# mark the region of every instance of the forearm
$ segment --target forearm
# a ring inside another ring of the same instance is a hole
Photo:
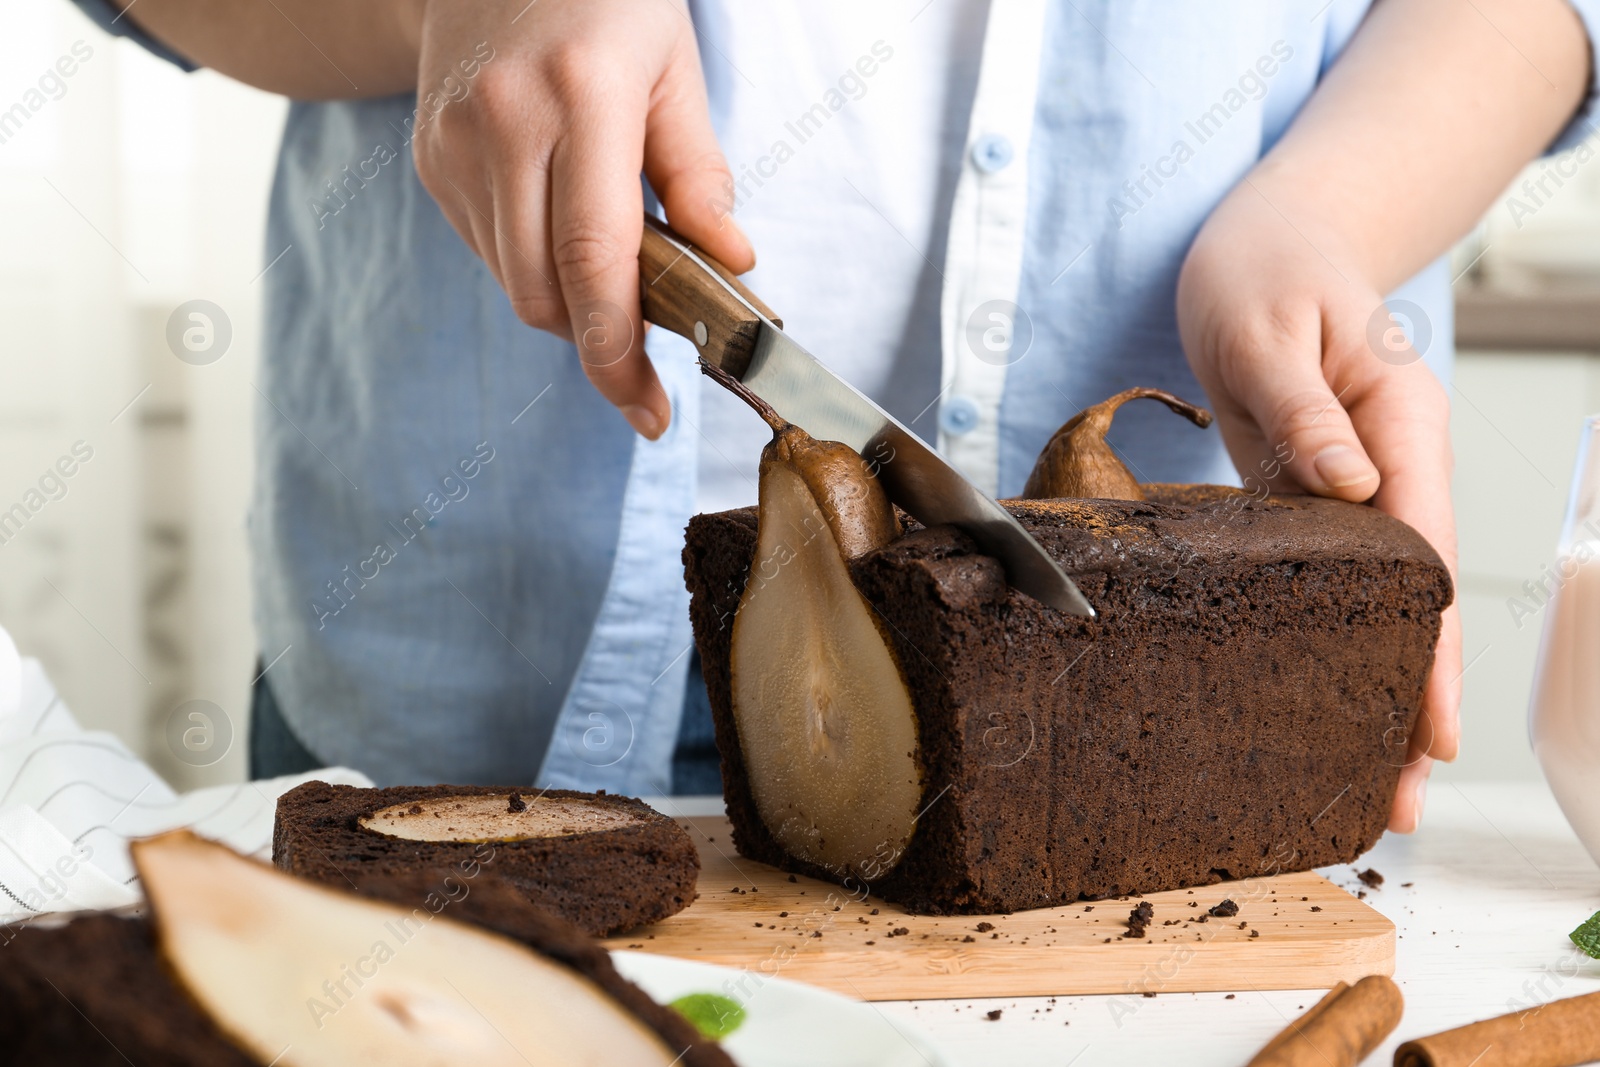
[[[1317,231],[1334,237],[1324,253],[1342,273],[1352,271],[1384,293],[1414,274],[1467,232],[1523,165],[1545,149],[1573,115],[1589,85],[1591,56],[1582,22],[1565,0],[1380,0],[1282,141],[1258,166],[1239,195],[1261,194],[1318,245]]]
[[[114,0],[141,29],[193,62],[260,89],[299,99],[339,99],[380,96],[416,88],[421,0],[131,0]]]

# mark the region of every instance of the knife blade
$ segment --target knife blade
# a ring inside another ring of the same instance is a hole
[[[1011,586],[1041,602],[1069,614],[1093,618],[1094,610],[1068,575],[1012,515],[973,484],[912,432],[781,331],[781,321],[723,266],[647,214],[640,249],[642,305],[646,319],[694,342],[702,359],[734,375],[784,418],[818,439],[839,441],[856,450],[872,466],[890,499],[925,525],[954,524],[1003,565]]]

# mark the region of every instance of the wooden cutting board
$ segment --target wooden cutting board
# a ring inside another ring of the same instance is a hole
[[[1233,990],[1325,988],[1370,974],[1393,974],[1396,929],[1387,918],[1316,873],[1298,873],[995,916],[918,916],[877,898],[859,899],[833,884],[791,875],[737,855],[724,816],[679,819],[699,844],[702,867],[697,902],[671,919],[606,941],[606,947],[657,953],[748,970],[752,990],[763,978],[782,976],[867,1000]],[[1128,913],[1142,899],[1155,907],[1145,940],[1126,940]],[[1227,898],[1240,906],[1234,918],[1212,918],[1207,910]]]

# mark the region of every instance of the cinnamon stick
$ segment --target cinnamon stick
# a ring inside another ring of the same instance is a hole
[[[1355,1067],[1398,1025],[1403,1009],[1403,997],[1394,982],[1386,976],[1375,975],[1363,978],[1353,986],[1341,983],[1275,1037],[1250,1062],[1248,1067]]]
[[[1401,1044],[1395,1053],[1394,1067],[1525,1067],[1570,1067],[1600,1059],[1600,992],[1555,1001],[1536,1008],[1515,1012]]]

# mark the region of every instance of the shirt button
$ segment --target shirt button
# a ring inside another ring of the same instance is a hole
[[[981,137],[972,145],[971,157],[975,166],[985,173],[992,173],[1002,170],[1010,164],[1014,155],[1014,149],[1009,139],[999,134],[989,134]]]
[[[977,426],[979,419],[979,411],[975,402],[965,397],[955,396],[947,399],[941,406],[939,421],[941,429],[946,433],[953,436],[961,436],[967,434]]]

